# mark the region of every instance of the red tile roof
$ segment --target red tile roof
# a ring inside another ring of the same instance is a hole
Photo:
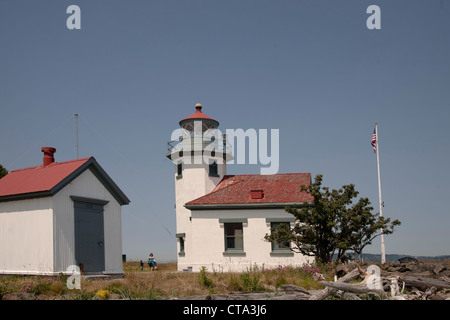
[[[116,199],[121,204],[127,204],[131,201],[123,193],[96,161],[94,157],[88,157],[62,162],[54,162],[47,166],[41,165],[12,171],[0,179],[0,201],[8,201],[47,196],[52,196],[77,177],[86,170],[91,170],[94,174]]]
[[[286,174],[262,175],[231,175],[225,176],[212,192],[206,195],[186,203],[186,207],[193,208],[198,206],[211,205],[264,204],[291,204],[295,203],[300,204],[304,202],[312,202],[313,198],[308,193],[300,191],[300,185],[309,185],[311,182],[311,173],[284,173]],[[262,190],[262,198],[260,197]]]
[[[0,197],[5,196],[38,192],[49,191],[91,158],[83,158],[81,159],[62,162],[55,162],[45,167],[43,165],[22,169],[12,171],[0,180]]]

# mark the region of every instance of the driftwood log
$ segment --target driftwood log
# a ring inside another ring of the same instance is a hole
[[[309,300],[323,300],[327,298],[330,295],[338,291],[334,288],[328,287],[318,293],[310,297]],[[360,277],[360,272],[358,268],[355,268],[340,279],[335,283],[346,283],[351,281]]]
[[[374,293],[378,295],[382,298],[386,297],[384,290],[380,289],[372,289],[370,288],[365,284],[360,283],[356,284],[352,284],[340,282],[330,282],[322,281],[321,284],[331,288],[348,292],[350,292],[362,294]]]
[[[308,290],[292,284],[283,284],[279,290],[268,292],[240,292],[225,294],[215,294],[175,298],[186,300],[323,300],[332,295],[341,299],[350,300],[361,300],[360,295],[376,295],[383,299],[398,300],[450,300],[450,271],[446,265],[433,266],[413,262],[406,265],[380,265],[379,274],[380,280],[378,284],[380,289],[376,289],[372,286],[368,286],[369,278],[373,273],[373,265],[366,269],[357,264],[348,264],[336,269],[340,275],[344,275],[339,279],[335,278],[335,282],[320,281],[320,277],[315,280],[327,287],[322,290]],[[365,279],[361,282],[350,283],[353,279]],[[408,286],[407,294],[403,293]]]
[[[411,276],[403,276],[399,278],[399,281],[403,281],[407,286],[415,287],[423,291],[425,291],[430,288],[434,287],[437,289],[450,289],[450,283],[442,280],[430,278]]]

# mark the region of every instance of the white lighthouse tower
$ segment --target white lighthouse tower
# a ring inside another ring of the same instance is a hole
[[[176,223],[178,258],[178,271],[190,271],[192,251],[192,236],[191,211],[183,207],[186,203],[210,193],[219,183],[226,173],[226,162],[233,159],[231,152],[227,147],[226,135],[222,135],[218,129],[219,122],[213,119],[202,112],[202,105],[198,102],[195,106],[196,110],[193,114],[179,122],[180,128],[175,135],[178,139],[168,142],[168,152],[166,156],[174,163],[175,173]]]

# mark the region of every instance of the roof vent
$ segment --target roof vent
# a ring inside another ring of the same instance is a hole
[[[264,198],[264,194],[263,190],[251,190],[251,199],[262,199]]]
[[[42,146],[41,151],[44,152],[43,162],[43,166],[45,167],[49,165],[55,161],[54,156],[55,151],[56,153],[56,149],[51,147],[43,147]]]

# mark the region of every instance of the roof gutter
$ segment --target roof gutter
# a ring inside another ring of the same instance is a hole
[[[238,209],[284,209],[287,207],[293,207],[295,206],[299,208],[308,205],[312,205],[312,203],[305,202],[301,203],[253,203],[231,204],[185,204],[184,207],[190,210],[217,210]]]
[[[49,197],[53,195],[51,191],[49,190],[47,191],[42,191],[32,192],[28,193],[16,194],[1,196],[0,198],[0,202],[4,202],[11,201],[28,199],[45,197]]]

